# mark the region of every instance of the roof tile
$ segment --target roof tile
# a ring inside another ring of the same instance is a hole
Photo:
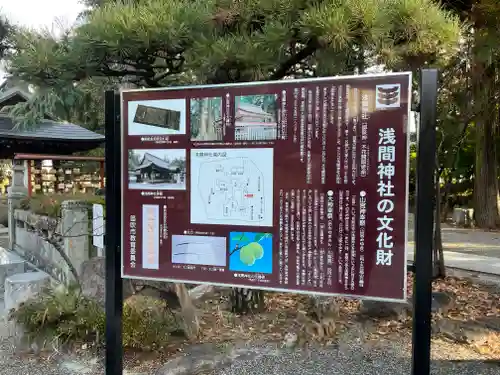
[[[43,139],[77,140],[100,140],[104,141],[105,136],[91,131],[75,124],[64,122],[57,122],[48,120],[44,120],[36,127],[32,130],[25,130],[21,131],[12,129],[14,125],[12,118],[4,115],[0,115],[0,137],[38,138]]]

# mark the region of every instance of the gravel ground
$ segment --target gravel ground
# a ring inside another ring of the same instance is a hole
[[[50,362],[46,362],[38,360],[35,358],[15,358],[11,356],[11,354],[2,350],[0,353],[0,375],[62,375],[91,374],[91,372],[76,372],[69,369],[65,369],[58,364]]]
[[[411,338],[409,333],[392,334],[370,341],[360,339],[369,327],[361,325],[355,325],[338,337],[337,344],[309,349],[279,349],[277,344],[254,343],[237,346],[248,350],[248,353],[226,367],[215,370],[209,375],[352,375],[403,375],[411,373]],[[100,375],[105,373],[99,360],[90,357],[86,358],[60,355],[54,356],[16,355],[13,351],[13,330],[0,316],[0,375]],[[497,363],[486,363],[485,357],[468,347],[440,340],[433,340],[433,375],[500,375],[500,356]],[[130,369],[125,375],[172,375],[172,373],[157,371],[164,363],[147,362]],[[206,371],[195,375],[208,375]],[[0,299],[0,310],[4,310]],[[185,353],[191,352],[186,347]]]
[[[275,344],[254,344],[239,345],[238,348],[248,348],[248,355],[240,355],[240,359],[227,366],[208,373],[206,372],[182,373],[182,375],[271,375],[352,375],[400,375],[411,374],[411,338],[409,334],[404,335],[398,334],[390,335],[371,341],[361,340],[363,327],[358,326],[340,335],[337,343],[327,346],[304,349],[281,349]],[[500,375],[500,356],[495,363],[468,347],[441,340],[433,340],[432,349],[432,375]],[[174,368],[173,372],[166,371],[150,372],[155,375],[178,375]]]
[[[22,356],[14,355],[13,352],[12,340],[7,338],[4,336],[0,344],[0,375],[71,375],[75,373],[60,368],[59,364],[50,361],[42,360],[34,356]]]
[[[306,375],[310,374],[347,375],[353,374],[360,375],[375,375],[390,374],[399,375],[411,373],[411,340],[395,338],[371,343],[363,343],[358,338],[344,341],[334,347],[317,348],[306,350],[299,350],[283,352],[278,355],[269,355],[247,361],[234,362],[230,367],[212,373],[216,375],[260,375],[264,374],[287,375]],[[431,373],[435,375],[498,375],[500,371],[500,363],[487,363],[477,354],[468,349],[441,341],[433,343],[433,361]]]
[[[14,351],[14,345],[16,332],[11,323],[6,321],[5,316],[0,316],[0,375],[80,375],[91,374],[91,372],[73,371],[85,369],[87,365],[83,367],[77,365],[72,368],[73,361],[69,358],[58,358],[56,361],[54,356],[17,355]],[[3,300],[0,299],[0,311],[4,312]]]
[[[251,375],[274,374],[278,375],[317,374],[342,375],[355,374],[359,375],[406,374],[411,374],[411,361],[407,354],[399,350],[390,351],[382,349],[368,351],[357,345],[353,345],[348,348],[340,349],[317,349],[311,350],[307,353],[301,352],[294,352],[284,353],[278,356],[269,356],[249,361],[242,361],[234,363],[228,368],[212,373],[223,375]],[[432,374],[439,375],[499,375],[500,369],[499,365],[490,365],[474,361],[460,363],[456,363],[444,360],[434,360]]]
[[[213,371],[210,375],[261,375],[265,374],[286,375],[322,375],[348,375],[352,374],[363,375],[371,375],[392,374],[396,375],[411,374],[410,339],[391,338],[375,342],[362,342],[350,334],[342,337],[339,344],[321,348],[277,350],[275,345],[251,345],[252,355],[233,363],[228,367]],[[27,356],[13,356],[11,342],[4,338],[0,346],[0,375],[97,375],[104,374],[103,368],[95,360],[70,358],[68,357],[49,360],[45,357]],[[466,348],[444,342],[433,342],[433,375],[498,375],[500,371],[500,364],[486,364],[479,355]],[[143,364],[141,374],[164,375],[169,374],[155,371],[145,372]],[[159,364],[152,364],[150,368],[157,368]],[[128,375],[135,374],[128,371]]]

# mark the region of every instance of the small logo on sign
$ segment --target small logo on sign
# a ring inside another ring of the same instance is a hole
[[[386,84],[382,85],[376,85],[376,109],[400,108],[401,88],[401,84]]]

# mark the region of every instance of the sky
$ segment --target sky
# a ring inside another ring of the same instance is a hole
[[[0,0],[0,10],[1,14],[7,17],[12,23],[38,29],[42,29],[47,28],[55,31],[60,30],[59,24],[66,28],[74,23],[79,13],[83,10],[83,6],[79,4],[79,0]],[[0,68],[0,81],[2,81],[4,74]]]
[[[0,9],[2,13],[6,15],[9,20],[14,23],[32,27],[34,28],[51,27],[56,20],[60,20],[70,25],[75,21],[78,15],[82,11],[83,7],[78,0],[46,0],[42,1],[38,0],[0,0]]]

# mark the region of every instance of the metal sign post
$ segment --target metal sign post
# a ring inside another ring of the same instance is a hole
[[[428,168],[435,165],[436,149],[436,116],[438,73],[436,69],[427,69],[421,71],[420,96],[420,121],[418,143],[417,166],[417,197],[415,237],[416,247],[415,269],[413,331],[412,375],[428,375],[430,371],[431,337],[432,273],[432,258],[435,192],[434,175],[434,168]]]
[[[105,239],[106,257],[105,261],[106,267],[106,298],[105,302],[106,316],[106,346],[105,375],[119,375],[123,373],[122,323],[122,310],[123,302],[121,270],[121,251],[120,247],[121,231],[121,190],[120,161],[121,156],[120,133],[120,97],[113,91],[105,91],[105,123],[106,141],[105,150],[106,172],[106,234]]]

